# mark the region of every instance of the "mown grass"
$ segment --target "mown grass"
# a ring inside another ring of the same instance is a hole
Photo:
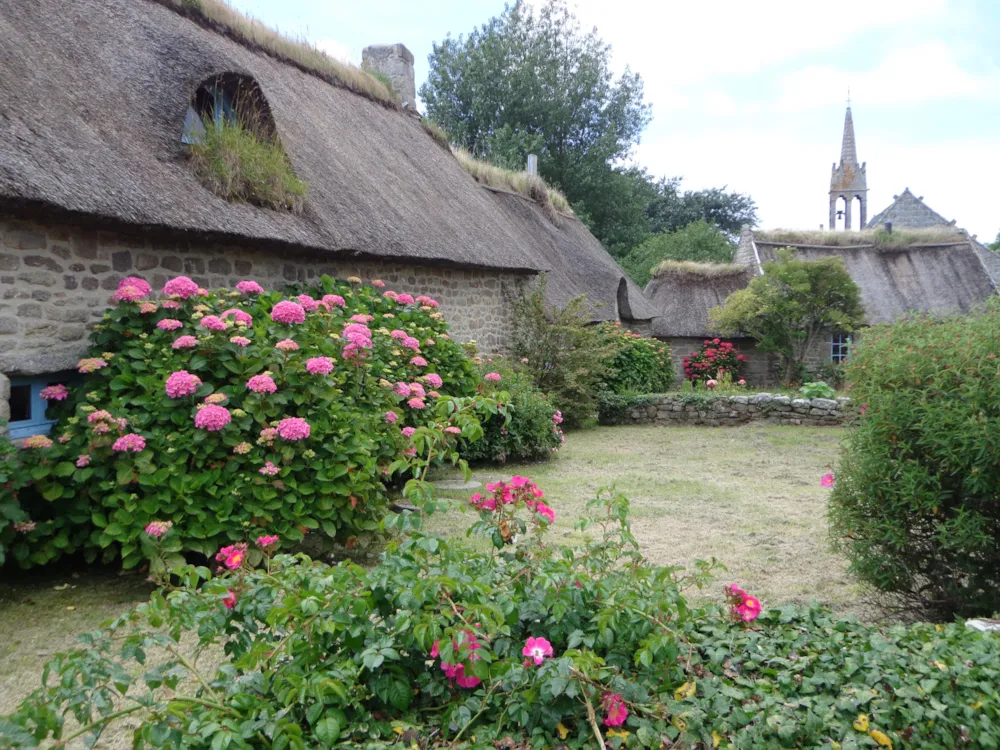
[[[296,176],[282,146],[276,137],[260,135],[236,120],[222,119],[215,122],[206,122],[204,136],[200,142],[187,146],[193,170],[201,182],[215,194],[231,202],[242,202],[273,209],[301,213],[307,189],[306,184]]]
[[[561,454],[549,463],[476,468],[473,478],[483,483],[517,474],[529,476],[541,486],[558,516],[552,532],[554,541],[579,541],[573,528],[586,503],[604,486],[613,485],[631,498],[634,531],[645,555],[658,564],[685,564],[715,557],[729,569],[705,595],[719,598],[723,583],[738,581],[770,607],[816,600],[843,614],[867,614],[859,603],[859,590],[846,574],[846,562],[828,549],[826,517],[828,491],[819,485],[820,476],[831,469],[844,430],[837,428],[747,426],[736,428],[631,426],[598,428],[570,433]],[[149,584],[134,574],[120,576],[110,571],[88,572],[75,577],[65,569],[28,575],[8,572],[0,586],[0,656],[6,669],[0,677],[0,715],[12,711],[22,697],[38,686],[43,665],[55,652],[73,647],[76,635],[124,612],[149,595]],[[456,509],[430,519],[432,530],[463,536],[475,515]],[[103,746],[129,748],[126,727]],[[453,491],[440,493],[463,501],[470,493]]]

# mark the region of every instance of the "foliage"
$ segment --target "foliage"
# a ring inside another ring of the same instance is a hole
[[[799,390],[804,398],[809,399],[817,398],[832,399],[836,396],[836,391],[826,383],[822,381],[814,381],[803,384]]]
[[[462,456],[469,461],[485,461],[503,463],[507,461],[533,461],[547,459],[557,452],[563,441],[561,427],[562,415],[537,388],[529,375],[519,371],[505,357],[492,357],[481,363],[481,375],[494,372],[502,376],[503,390],[510,395],[501,406],[499,412],[482,421],[483,436],[475,441],[463,441],[460,450]]]
[[[775,352],[781,361],[784,383],[791,383],[803,367],[806,355],[813,343],[828,330],[852,332],[863,324],[864,313],[860,299],[860,291],[849,275],[841,257],[832,257],[809,261],[797,259],[792,248],[777,250],[777,259],[763,264],[763,275],[753,278],[746,289],[739,290],[727,297],[724,306],[714,308],[710,313],[710,324],[727,335],[748,335],[756,339],[761,350]]]
[[[6,427],[6,423],[0,421],[0,567],[5,562],[6,552],[17,535],[28,533],[30,520],[20,507],[18,500],[18,493],[23,487],[23,472],[19,471],[18,452],[2,429]]]
[[[688,603],[685,588],[705,585],[711,566],[700,562],[693,573],[650,565],[636,550],[625,497],[602,492],[579,527],[586,546],[550,547],[544,536],[553,514],[530,481],[517,476],[469,499],[479,518],[470,531],[494,542],[489,553],[444,538],[417,533],[391,546],[381,564],[370,570],[346,562],[333,567],[301,557],[265,554],[266,566],[253,571],[245,562],[214,578],[206,568],[187,568],[183,587],[152,599],[100,631],[81,636],[81,649],[57,656],[45,670],[47,684],[28,697],[0,728],[4,747],[30,748],[47,739],[95,738],[108,723],[141,711],[135,734],[136,745],[175,748],[274,748],[423,746],[428,738],[454,748],[541,747],[891,747],[996,747],[1000,728],[1000,640],[960,625],[894,627],[883,633],[853,620],[836,620],[823,610],[788,607],[762,612],[760,602],[733,585],[725,588],[731,608]],[[218,667],[198,667],[198,655],[225,645],[226,658]],[[80,728],[65,727],[67,713]]]
[[[614,425],[627,423],[629,415],[635,410],[647,406],[656,399],[656,394],[649,394],[629,392],[620,394],[607,391],[603,391],[598,394],[598,417],[601,425]]]
[[[731,263],[735,248],[732,240],[715,225],[708,222],[704,219],[699,219],[682,228],[671,232],[654,234],[629,252],[621,261],[621,266],[635,283],[643,287],[649,282],[653,269],[665,260],[709,262],[723,264]]]
[[[618,346],[600,327],[591,326],[586,297],[581,295],[561,309],[545,304],[544,297],[546,283],[544,277],[533,291],[514,301],[514,330],[510,343],[511,356],[518,360],[535,384],[563,414],[566,426],[573,427],[581,425],[596,413],[596,398],[602,382],[611,375],[610,367]]]
[[[657,196],[648,209],[652,233],[673,233],[698,221],[704,221],[731,237],[737,236],[744,225],[755,226],[758,222],[755,203],[749,195],[726,191],[726,187],[681,192],[681,177],[662,178],[656,185]]]
[[[385,473],[417,445],[400,430],[455,422],[471,440],[481,431],[469,413],[479,380],[475,367],[449,335],[434,300],[389,292],[323,277],[311,295],[287,300],[278,292],[198,291],[188,278],[169,281],[165,291],[184,288],[184,297],[157,303],[134,299],[109,310],[92,335],[92,356],[105,364],[53,408],[60,419],[53,430],[54,444],[21,452],[33,492],[21,494],[22,505],[38,528],[17,538],[11,553],[21,566],[39,565],[82,547],[88,558],[121,559],[126,568],[142,561],[142,527],[153,521],[172,521],[182,549],[207,555],[223,544],[245,540],[248,533],[263,529],[294,544],[307,533],[342,538],[377,529],[386,501]],[[302,322],[281,322],[289,314]]]
[[[730,379],[741,380],[744,365],[749,361],[731,342],[717,338],[704,340],[699,349],[684,357],[683,362],[685,379],[694,383],[706,383],[711,380],[717,380],[723,375],[729,375]]]
[[[828,384],[835,389],[839,389],[843,387],[844,383],[844,365],[839,362],[824,362],[817,367],[812,368],[812,372],[803,374],[806,381],[817,380]]]
[[[608,372],[601,385],[601,390],[617,394],[630,393],[648,394],[665,392],[673,384],[674,374],[669,345],[622,328],[619,322],[605,322],[598,325],[603,339],[614,345],[616,350],[609,364]]]
[[[876,592],[916,614],[949,619],[955,616],[989,615],[1000,610],[1000,474],[997,470],[1000,439],[1000,308],[995,302],[976,314],[939,321],[922,318],[871,328],[853,351],[847,367],[848,384],[862,414],[843,450],[831,503],[831,526],[836,543],[850,558],[852,571]]]
[[[997,236],[993,243],[990,243],[986,246],[995,252],[1000,252],[1000,232],[998,232]]]
[[[192,166],[200,181],[215,194],[232,202],[244,202],[268,208],[301,212],[307,185],[296,176],[277,137],[266,135],[236,119],[221,118],[215,122],[206,120],[203,135],[200,141],[187,146]]]

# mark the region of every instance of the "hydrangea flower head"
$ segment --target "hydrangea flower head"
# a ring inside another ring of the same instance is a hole
[[[309,373],[316,375],[326,375],[331,373],[334,368],[334,364],[333,360],[327,357],[315,357],[307,360],[306,364],[306,368]]]
[[[155,312],[159,309],[156,303],[150,302],[143,302],[140,306],[139,310],[140,314],[150,314]]]
[[[499,373],[491,372],[484,375],[485,380],[493,382],[497,382],[501,381],[502,377]]]
[[[406,437],[412,437],[416,431],[414,427],[405,427],[401,429],[401,434]]]
[[[396,422],[399,417],[397,413],[391,410],[384,413],[384,418],[387,423],[392,424]]]
[[[264,289],[257,282],[250,280],[242,280],[236,284],[236,290],[243,294],[260,294],[264,292]]]
[[[409,294],[403,293],[396,296],[395,300],[398,304],[405,305],[412,305],[415,301],[413,297]]]
[[[181,370],[172,373],[166,380],[165,387],[167,395],[171,398],[179,398],[194,394],[202,384],[201,379],[185,370]]]
[[[211,404],[200,407],[195,416],[194,424],[197,428],[212,432],[221,430],[231,422],[231,415],[228,409],[222,406]]]
[[[238,444],[233,448],[233,452],[239,455],[244,455],[248,453],[252,450],[252,444],[244,441]]]
[[[172,343],[172,349],[193,348],[198,345],[198,341],[196,337],[189,335],[184,335],[179,337]]]
[[[300,347],[293,339],[286,338],[276,343],[275,347],[284,352],[297,351]]]
[[[139,434],[127,434],[117,439],[114,443],[112,447],[115,452],[140,452],[146,448],[146,439]]]
[[[434,388],[438,388],[442,386],[443,382],[442,378],[438,374],[434,373],[430,373],[422,377],[428,384]]]
[[[330,307],[346,307],[346,302],[342,296],[334,294],[327,294],[322,297],[322,302],[326,304]]]
[[[55,384],[43,388],[38,396],[44,400],[50,400],[61,401],[66,399],[69,393],[67,387],[62,384]]]
[[[88,374],[107,366],[107,362],[101,358],[85,358],[80,360],[77,364],[78,371],[83,374]]]
[[[79,468],[83,468],[89,465],[91,461],[91,457],[90,454],[80,454],[76,460],[75,465]]]
[[[268,460],[263,467],[259,469],[259,473],[266,476],[272,476],[276,475],[280,472],[280,468]]]
[[[178,276],[168,281],[163,288],[163,294],[169,296],[176,295],[183,299],[187,299],[199,293],[201,288],[187,276]]]
[[[230,308],[222,313],[221,318],[224,320],[232,317],[235,322],[244,324],[248,326],[252,325],[253,319],[251,315],[245,311],[237,308]]]
[[[319,301],[306,294],[302,294],[295,297],[302,306],[306,312],[311,312],[316,310],[319,306]]]
[[[419,351],[420,345],[419,340],[414,337],[407,336],[401,343],[403,347],[410,349],[414,351]]]
[[[172,521],[152,521],[146,526],[144,530],[147,535],[155,538],[159,538],[166,534],[173,525]]]
[[[227,401],[227,396],[223,393],[219,392],[215,392],[207,396],[204,400],[204,404],[219,404],[223,403]]]
[[[426,367],[428,364],[427,360],[421,356],[415,356],[410,359],[410,364],[419,367]]]
[[[392,339],[401,340],[405,340],[410,335],[407,332],[400,329],[396,329],[391,331],[390,335]]]
[[[413,397],[407,401],[407,405],[411,408],[417,410],[421,410],[425,408],[425,403],[423,399],[417,397]]]
[[[161,330],[166,331],[172,331],[183,327],[183,323],[179,320],[167,318],[157,322],[156,327]]]
[[[272,377],[266,374],[260,374],[252,377],[248,380],[247,388],[256,393],[275,393],[278,387]]]
[[[160,303],[162,308],[167,309],[178,309],[181,307],[180,303],[175,300],[165,300]]]
[[[297,302],[285,300],[279,302],[272,308],[271,317],[273,321],[288,324],[302,324],[305,320],[306,312],[302,305]]]
[[[294,417],[281,419],[277,427],[278,433],[281,438],[290,441],[296,441],[310,437],[311,430],[310,426],[306,420]]]
[[[39,449],[51,447],[53,445],[53,441],[45,435],[33,435],[24,439],[21,447],[28,449]]]
[[[379,288],[384,288],[385,286],[385,282],[379,279],[376,279],[371,281],[371,285],[374,287]]]
[[[243,336],[233,336],[228,340],[232,343],[242,348],[244,348],[249,345],[252,341],[248,338]]]

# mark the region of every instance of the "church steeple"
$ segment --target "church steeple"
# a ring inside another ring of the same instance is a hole
[[[866,163],[858,164],[857,150],[851,109],[849,102],[846,110],[840,164],[833,164],[829,196],[830,210],[830,230],[837,229],[837,216],[843,216],[843,229],[850,230],[852,225],[852,208],[855,198],[860,202],[860,228],[864,228],[867,218],[867,200]],[[838,212],[837,204],[840,199],[844,201],[843,210]]]

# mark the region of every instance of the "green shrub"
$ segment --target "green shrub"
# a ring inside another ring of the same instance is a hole
[[[822,381],[815,381],[806,383],[798,389],[803,398],[810,399],[816,398],[833,399],[836,394],[834,389]]]
[[[459,452],[469,461],[486,462],[526,461],[547,460],[558,450],[563,440],[561,427],[562,415],[542,393],[536,389],[530,376],[517,371],[504,357],[492,357],[481,363],[481,374],[496,373],[502,376],[500,383],[509,396],[500,413],[482,421],[483,436],[475,441],[464,441]]]
[[[221,119],[217,122],[206,121],[202,140],[187,147],[194,172],[205,186],[217,195],[231,202],[244,202],[268,208],[301,212],[307,189],[306,184],[296,176],[279,141],[273,136],[263,135],[235,120]]]
[[[642,394],[628,393],[620,394],[604,391],[598,395],[598,413],[600,425],[613,425],[627,423],[629,414],[635,409],[647,406],[654,400],[655,396],[651,394]]]
[[[718,226],[703,219],[699,219],[678,230],[654,234],[628,252],[621,260],[621,266],[635,283],[644,288],[650,280],[653,269],[665,260],[722,263],[731,263],[736,245]]]
[[[81,637],[81,648],[59,656],[45,669],[49,682],[26,699],[0,729],[3,747],[30,748],[49,738],[91,739],[113,720],[132,714],[136,746],[167,748],[348,747],[383,748],[434,745],[479,750],[517,747],[612,748],[997,747],[1000,727],[1000,639],[959,625],[874,628],[818,610],[789,607],[761,612],[760,602],[733,588],[728,593],[732,608],[691,604],[685,598],[686,587],[705,584],[710,567],[701,563],[692,575],[647,563],[630,533],[627,499],[605,494],[587,506],[594,515],[578,525],[585,547],[548,546],[544,536],[553,513],[528,480],[516,477],[471,498],[480,515],[472,531],[492,541],[492,553],[435,535],[413,535],[390,547],[381,564],[369,570],[347,562],[334,567],[287,555],[270,556],[262,570],[224,555],[227,572],[213,578],[207,568],[187,569],[185,586],[152,599],[105,629]],[[200,667],[185,654],[224,650],[223,664]],[[63,725],[68,713],[80,729]]]
[[[23,487],[23,472],[19,471],[18,452],[5,433],[0,435],[0,567],[5,561],[7,551],[18,536],[29,533],[32,529],[30,519],[20,506],[19,499],[19,492]],[[0,428],[6,427],[6,423],[0,420]]]
[[[515,324],[510,346],[512,357],[519,360],[536,385],[562,413],[567,427],[579,426],[596,415],[598,394],[602,382],[609,376],[618,345],[601,327],[591,325],[586,296],[575,297],[565,308],[558,309],[544,302],[545,278],[531,293],[526,294],[514,302]]]
[[[602,391],[608,391],[615,394],[635,393],[640,394],[663,393],[672,386],[674,378],[673,363],[668,345],[655,339],[647,338],[622,328],[620,323],[605,322],[599,326],[607,340],[615,346],[616,350],[608,368],[608,372],[600,386]]]
[[[480,382],[476,367],[447,335],[447,326],[430,298],[384,297],[378,290],[323,278],[307,298],[284,299],[280,293],[224,290],[190,294],[197,285],[183,277],[169,281],[165,292],[179,291],[186,296],[162,302],[126,301],[108,311],[92,335],[92,358],[81,362],[81,371],[101,366],[55,408],[59,418],[51,440],[39,438],[38,447],[22,452],[34,494],[22,493],[22,504],[38,528],[15,539],[12,555],[23,566],[42,564],[81,547],[89,558],[121,559],[128,568],[142,561],[142,527],[153,521],[172,521],[183,550],[211,554],[222,544],[242,540],[257,528],[296,543],[306,532],[341,538],[377,528],[386,503],[385,475],[413,445],[400,428],[452,422],[459,405],[453,398],[474,395]],[[302,317],[302,323],[280,322],[282,311]],[[120,289],[146,283],[129,277]],[[478,426],[465,434],[474,439]]]
[[[923,318],[870,329],[853,352],[846,369],[851,395],[860,406],[860,416],[843,450],[831,502],[831,526],[836,543],[850,559],[852,572],[886,600],[920,615],[945,619],[992,614],[1000,609],[1000,468],[1000,307],[995,302],[979,313],[937,321]]]

